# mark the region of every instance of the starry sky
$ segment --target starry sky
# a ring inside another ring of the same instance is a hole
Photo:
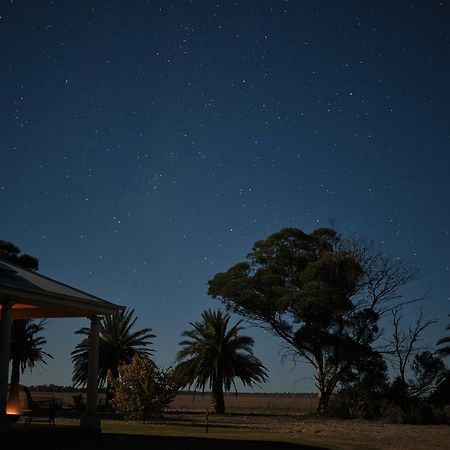
[[[114,302],[137,309],[139,327],[151,327],[155,334],[155,360],[166,367],[174,361],[181,332],[206,309],[220,306],[207,296],[207,280],[245,257],[253,243],[284,227],[298,227],[307,232],[334,221],[341,233],[362,235],[377,241],[387,253],[419,265],[422,277],[405,292],[409,296],[430,295],[424,306],[429,316],[439,320],[424,336],[432,345],[444,332],[450,310],[450,152],[450,5],[448,1],[260,1],[10,1],[0,4],[0,143],[0,238],[11,241],[40,260],[40,272]],[[47,328],[48,350],[55,359],[24,377],[25,383],[71,384],[70,353],[80,338],[72,333],[89,322],[81,319],[50,319]],[[264,391],[313,391],[312,373],[306,366],[280,362],[280,342],[256,328],[245,330],[255,338],[255,353],[270,369],[270,379]],[[415,316],[415,306],[404,312],[406,319]]]

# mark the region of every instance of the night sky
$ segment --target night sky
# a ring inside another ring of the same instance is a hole
[[[40,272],[114,302],[137,309],[138,326],[153,328],[157,363],[167,366],[173,362],[182,331],[206,309],[220,306],[207,296],[207,280],[245,257],[253,243],[284,227],[298,227],[307,232],[334,221],[341,233],[362,235],[377,241],[387,253],[418,264],[422,277],[407,290],[409,296],[430,295],[424,306],[430,318],[440,319],[425,335],[431,344],[444,335],[450,309],[450,130],[450,4],[446,1],[239,1],[2,1],[0,8],[0,143],[0,239],[11,241],[40,260]],[[47,327],[48,348],[54,359],[25,378],[25,383],[71,384],[70,352],[80,339],[72,333],[89,322],[81,319],[51,319]],[[246,329],[256,339],[255,354],[271,369],[266,391],[312,391],[311,371],[302,365],[280,364],[280,342],[257,329]],[[405,312],[405,318],[415,317],[417,305]]]

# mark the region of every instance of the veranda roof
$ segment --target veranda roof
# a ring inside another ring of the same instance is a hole
[[[123,308],[123,307],[87,293],[32,271],[24,269],[9,262],[0,259],[0,301],[7,300],[13,303],[13,319],[20,319],[52,317],[82,317],[115,313]]]

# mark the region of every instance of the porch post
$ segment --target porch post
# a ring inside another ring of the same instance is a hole
[[[80,423],[81,427],[90,432],[101,432],[100,419],[97,412],[97,404],[98,386],[97,382],[98,378],[99,348],[99,325],[100,319],[96,316],[94,316],[90,317],[91,325],[89,335],[88,377],[87,380],[87,390],[86,409],[83,415],[82,415]]]
[[[5,300],[2,304],[0,324],[0,433],[6,433],[9,429],[10,423],[6,414],[8,391],[8,383],[9,365],[10,353],[11,335],[12,313],[12,304]]]

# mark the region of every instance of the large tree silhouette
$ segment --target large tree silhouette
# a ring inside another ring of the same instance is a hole
[[[399,288],[413,279],[418,271],[413,267],[407,266],[376,251],[375,247],[361,240],[346,241],[333,230],[325,228],[318,229],[309,234],[294,228],[287,228],[255,243],[246,260],[235,265],[225,272],[216,274],[209,282],[209,295],[220,299],[227,307],[268,330],[288,344],[288,348],[293,357],[305,360],[314,367],[319,398],[318,411],[325,412],[330,398],[336,387],[354,366],[358,365],[361,359],[373,352],[371,345],[378,333],[377,323],[380,315],[388,311],[393,303],[401,302]]]

